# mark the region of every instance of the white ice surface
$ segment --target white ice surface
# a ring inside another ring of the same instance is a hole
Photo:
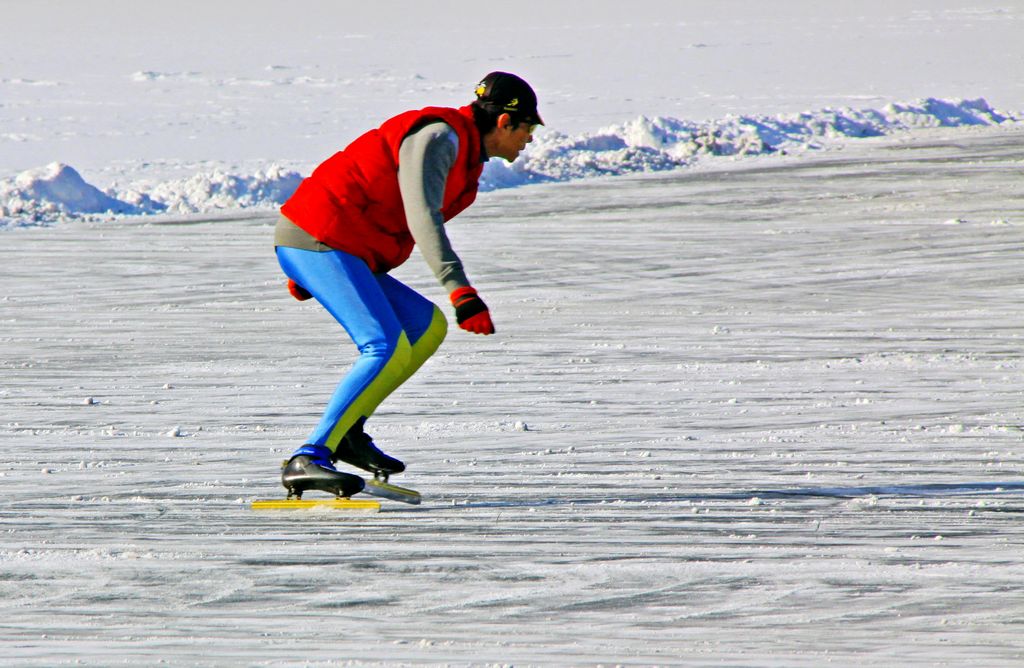
[[[896,665],[1020,665],[1023,617],[1022,334],[1020,259],[1024,230],[1018,183],[1024,152],[1020,129],[932,130],[902,140],[874,139],[819,155],[720,163],[704,169],[488,192],[451,230],[495,316],[499,334],[481,339],[454,329],[439,354],[384,407],[370,425],[379,442],[411,465],[401,480],[426,496],[420,508],[388,503],[378,515],[253,513],[248,500],[279,495],[277,464],[303,437],[354,350],[319,308],[289,299],[270,250],[271,220],[86,223],[8,231],[0,341],[4,348],[0,449],[0,650],[10,664],[318,665],[724,665],[747,666]],[[439,301],[443,299],[419,262],[399,275]]]
[[[679,171],[488,192],[451,227],[454,242],[496,318],[499,335],[480,339],[453,329],[443,349],[370,423],[377,440],[411,466],[399,480],[425,493],[421,508],[388,503],[378,515],[258,515],[246,509],[249,499],[279,496],[276,466],[306,435],[354,350],[321,309],[289,299],[270,249],[271,214],[180,215],[4,229],[0,317],[0,665],[442,665],[1017,666],[1024,662],[1022,399],[1023,130],[1006,125],[927,130],[832,145],[826,152],[705,159]],[[0,1],[0,185],[62,188],[59,198],[93,209],[109,189],[141,206],[153,193],[214,206],[280,186],[391,113],[426,104],[460,104],[470,83],[492,68],[520,72],[536,85],[551,133],[597,136],[611,126],[641,144],[674,123],[734,128],[738,117],[778,119],[829,108],[881,110],[894,101],[983,99],[1000,111],[1024,111],[1024,7],[1001,0],[868,1],[848,5],[797,0],[475,3],[196,1],[168,3]],[[398,275],[442,303],[443,299],[416,257]]]

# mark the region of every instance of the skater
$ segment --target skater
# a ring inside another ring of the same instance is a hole
[[[460,328],[484,336],[495,332],[488,308],[473,288],[445,232],[444,223],[468,207],[475,199],[483,163],[494,156],[512,162],[532,139],[534,128],[541,123],[534,91],[524,80],[510,73],[492,72],[477,85],[475,101],[461,108],[433,107],[402,113],[363,135],[321,164],[281,208],[282,215],[275,229],[275,250],[293,296],[301,300],[313,297],[343,326],[361,353],[331,397],[321,419],[304,445],[292,454],[282,473],[282,482],[292,498],[311,488],[347,497],[364,489],[363,478],[336,470],[337,460],[371,472],[379,481],[404,470],[405,464],[378,449],[363,427],[380,403],[404,382],[436,351],[447,333],[447,322],[440,308],[387,273],[407,260],[415,246],[448,294]]]

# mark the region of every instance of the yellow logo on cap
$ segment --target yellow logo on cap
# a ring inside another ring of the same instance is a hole
[[[486,86],[482,81],[475,90],[476,97],[481,97],[485,94],[486,90]]]
[[[518,98],[512,98],[505,106],[505,110],[517,110],[519,102]]]

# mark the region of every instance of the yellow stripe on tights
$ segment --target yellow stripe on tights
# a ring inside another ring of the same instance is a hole
[[[413,375],[438,348],[446,335],[448,325],[443,313],[435,306],[431,324],[415,344],[411,346],[405,332],[401,333],[392,356],[378,375],[350,405],[332,429],[325,444],[333,452],[350,428],[362,417],[370,417],[382,401]]]

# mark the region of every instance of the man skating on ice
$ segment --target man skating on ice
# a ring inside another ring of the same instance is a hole
[[[525,81],[507,72],[489,73],[476,88],[476,100],[461,108],[430,107],[401,114],[357,138],[347,148],[323,162],[284,205],[275,232],[276,253],[293,295],[300,299],[315,298],[343,326],[361,353],[330,399],[320,421],[304,445],[293,453],[281,477],[291,496],[313,489],[348,497],[364,489],[363,478],[336,470],[334,462],[341,461],[384,477],[404,470],[404,463],[380,451],[364,431],[364,423],[383,400],[411,376],[435,352],[447,333],[447,322],[440,308],[387,273],[407,260],[415,245],[450,297],[460,328],[484,336],[495,332],[488,308],[473,289],[445,232],[444,223],[469,206],[475,199],[483,163],[493,156],[512,162],[532,139],[534,128],[541,123],[535,93]]]

